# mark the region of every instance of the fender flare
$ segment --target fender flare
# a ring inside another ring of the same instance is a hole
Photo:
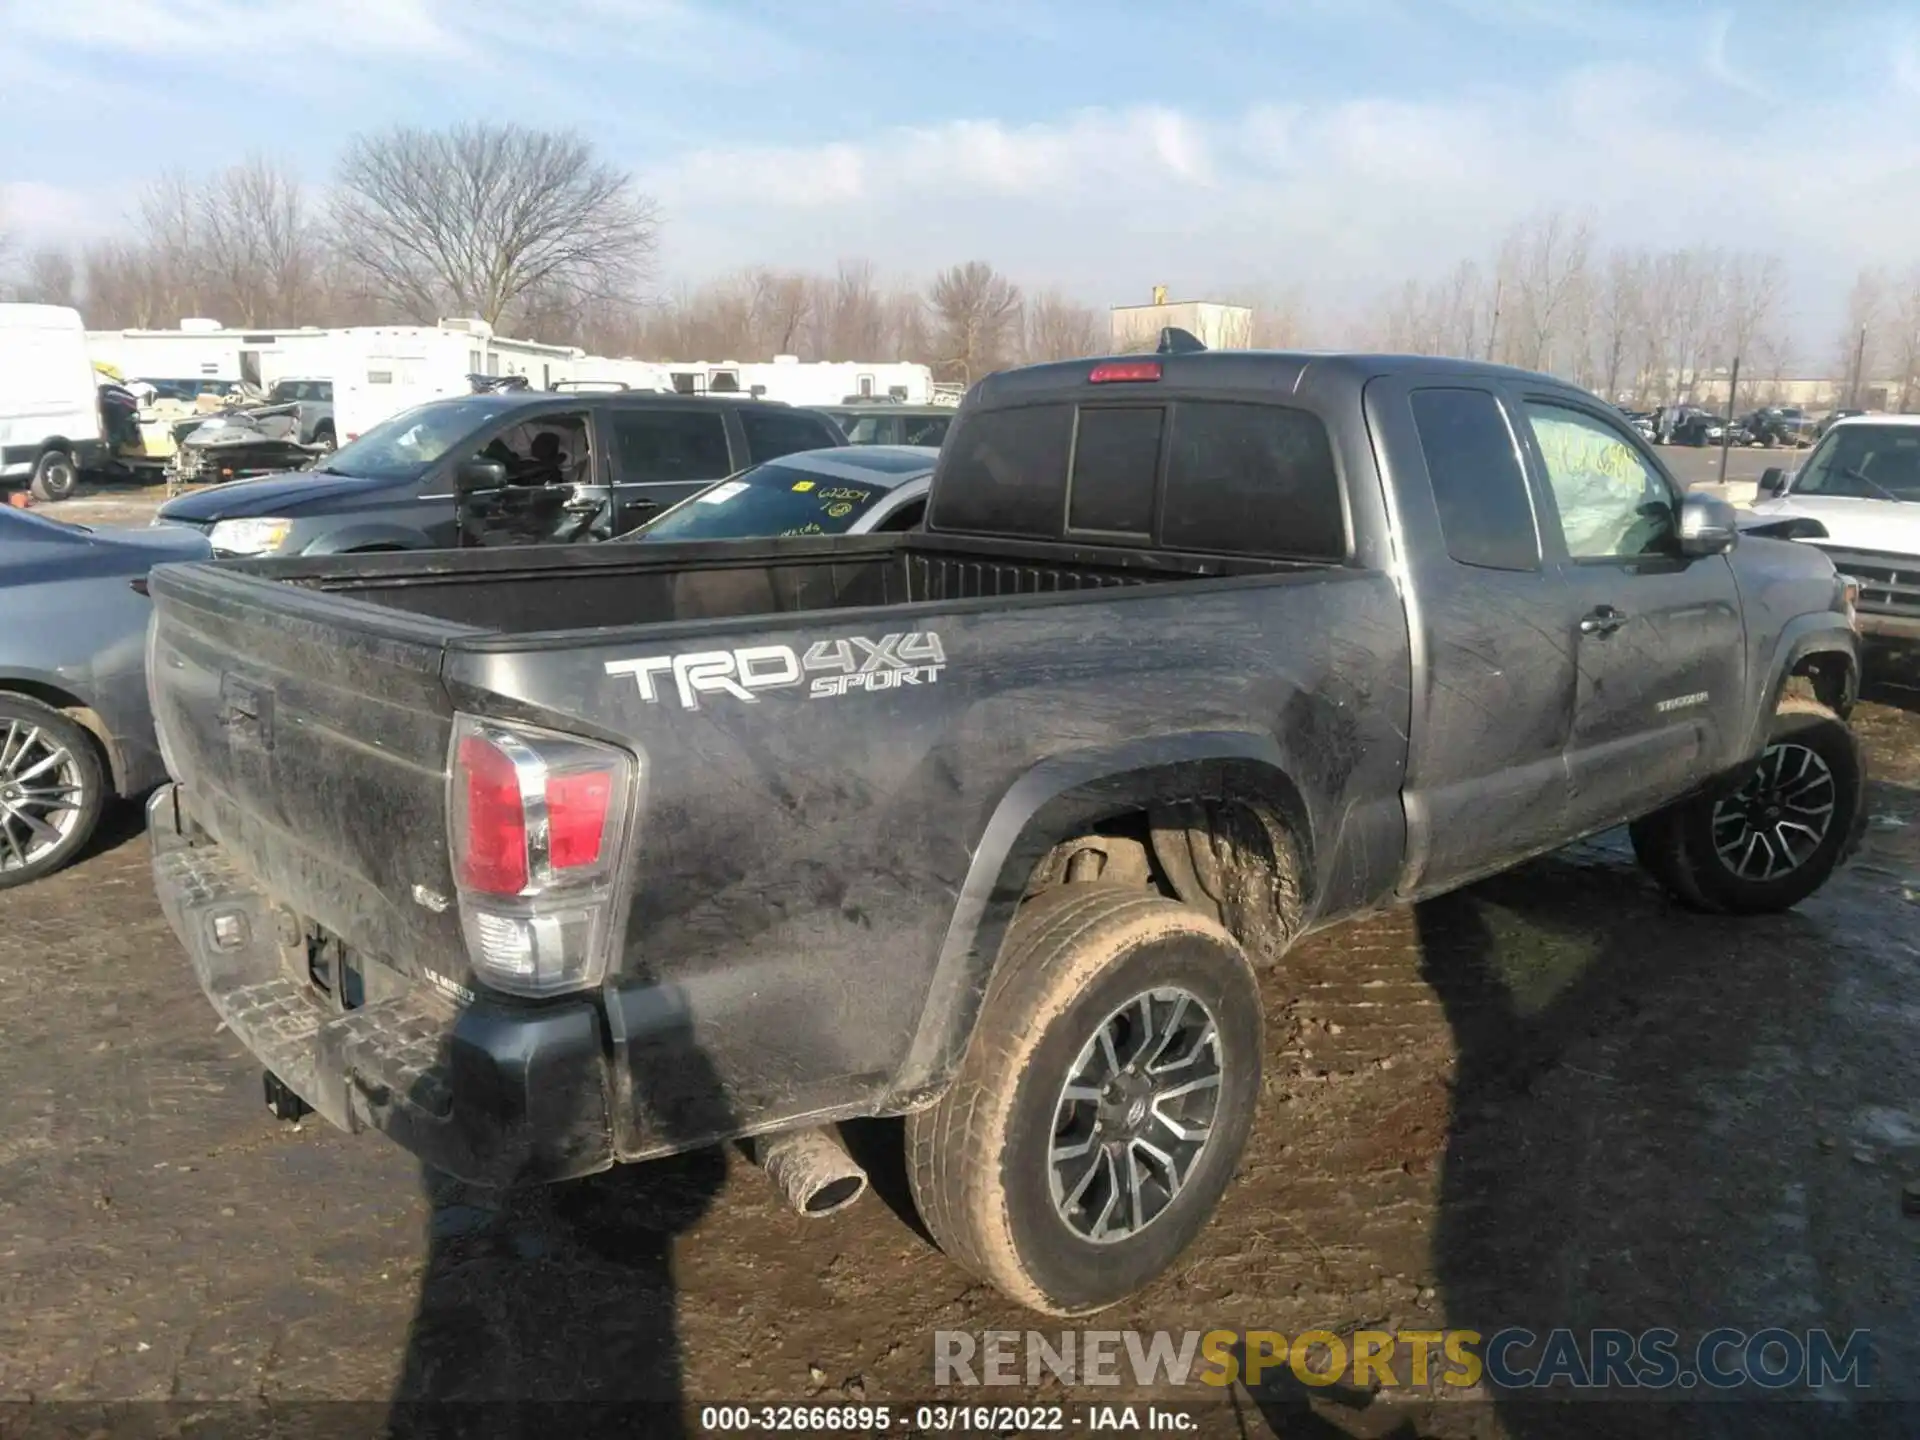
[[[1784,627],[1768,659],[1761,705],[1754,717],[1743,756],[1757,756],[1765,746],[1772,719],[1791,674],[1804,660],[1816,655],[1834,655],[1844,660],[1844,711],[1851,706],[1858,693],[1860,670],[1857,635],[1833,612],[1817,612],[1798,617]]]
[[[1262,801],[1274,808],[1296,835],[1312,891],[1314,806],[1292,777],[1300,772],[1270,734],[1227,731],[1166,735],[1052,757],[1027,770],[1003,795],[971,850],[972,858],[946,930],[919,1023],[885,1108],[890,1114],[921,1107],[944,1089],[964,1054],[1007,933],[1034,868],[1055,844],[1103,819],[1175,801],[1215,797]]]
[[[304,555],[335,555],[379,546],[410,550],[435,548],[429,538],[420,532],[406,527],[382,524],[359,524],[324,533],[298,552]]]

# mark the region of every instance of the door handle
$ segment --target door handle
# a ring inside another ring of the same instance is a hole
[[[1607,636],[1617,632],[1629,618],[1626,613],[1611,605],[1600,605],[1580,620],[1579,629],[1584,634]]]

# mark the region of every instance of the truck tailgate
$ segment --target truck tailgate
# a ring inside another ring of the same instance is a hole
[[[161,566],[150,581],[156,614],[150,639],[149,682],[162,746],[191,816],[222,844],[230,859],[290,907],[326,927],[352,948],[415,975],[424,963],[446,976],[466,977],[456,915],[437,899],[453,895],[444,824],[445,768],[453,712],[440,678],[444,640],[467,627],[375,607],[212,565]]]

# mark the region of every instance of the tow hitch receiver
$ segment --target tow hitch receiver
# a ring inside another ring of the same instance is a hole
[[[266,1105],[277,1119],[288,1122],[297,1122],[312,1111],[312,1107],[308,1105],[277,1076],[271,1070],[262,1072]]]

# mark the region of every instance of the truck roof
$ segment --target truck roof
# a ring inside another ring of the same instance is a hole
[[[1011,402],[1028,395],[1053,394],[1086,386],[1097,367],[1159,364],[1161,380],[1172,386],[1271,393],[1300,390],[1310,370],[1348,380],[1357,385],[1382,375],[1411,374],[1524,382],[1564,389],[1576,389],[1552,377],[1513,367],[1450,357],[1331,351],[1219,351],[1166,354],[1144,353],[1121,354],[1022,367],[989,375],[974,385],[975,404]],[[1131,387],[1121,382],[1112,388],[1123,392]]]

